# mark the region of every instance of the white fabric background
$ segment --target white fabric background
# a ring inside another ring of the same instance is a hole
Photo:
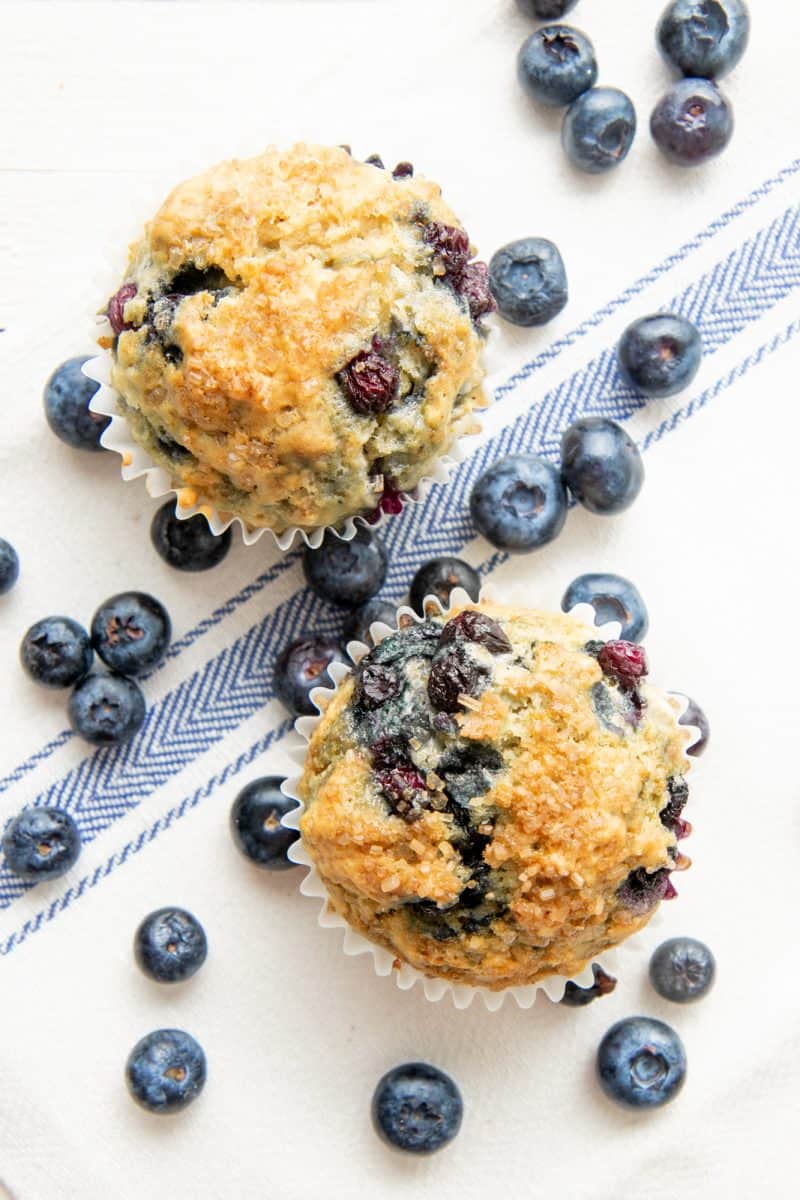
[[[641,940],[641,964],[608,1000],[575,1013],[539,1000],[532,1011],[457,1012],[375,978],[367,961],[343,958],[338,935],[317,928],[314,906],[297,894],[298,873],[265,879],[239,859],[227,832],[228,805],[246,779],[287,765],[282,748],[258,759],[0,959],[0,1177],[18,1200],[237,1200],[431,1196],[477,1200],[498,1189],[512,1196],[607,1200],[622,1194],[685,1200],[794,1196],[800,1045],[796,919],[798,855],[796,564],[798,341],[782,344],[647,453],[647,487],[629,515],[609,523],[574,511],[559,542],[494,574],[529,584],[532,603],[556,605],[567,582],[581,570],[612,569],[635,578],[651,608],[650,653],[658,679],[698,695],[712,716],[714,745],[695,775],[691,872],[678,878],[680,897]],[[151,552],[146,533],[154,506],[139,484],[121,485],[114,458],[77,456],[50,437],[39,414],[42,383],[62,357],[90,350],[86,314],[97,302],[107,245],[122,247],[134,219],[189,168],[299,138],[352,143],[356,154],[408,159],[436,178],[485,255],[511,237],[542,233],[560,244],[571,280],[570,306],[544,331],[497,330],[490,353],[498,381],[574,328],[800,154],[792,47],[800,44],[800,12],[789,0],[755,1],[752,49],[725,88],[736,107],[737,135],[726,156],[688,175],[665,165],[648,141],[646,116],[669,78],[652,45],[660,0],[583,0],[572,16],[596,41],[603,81],[624,87],[635,98],[643,129],[628,163],[611,178],[580,178],[563,161],[555,118],[534,112],[517,90],[513,56],[528,27],[509,0],[167,4],[0,2],[1,353],[0,530],[22,554],[21,584],[0,602],[0,771],[4,776],[64,728],[63,700],[29,686],[16,665],[17,642],[30,621],[57,609],[87,620],[101,598],[125,587],[147,588],[168,603],[179,638],[279,558],[264,540],[248,552],[237,544],[222,569],[194,579],[172,572]],[[629,319],[668,301],[799,198],[794,173],[504,399],[486,422],[494,432],[613,342]],[[661,1113],[629,1117],[604,1101],[591,1075],[595,1045],[611,1021],[639,1010],[671,1020],[687,1044],[690,1077],[681,1097]],[[449,1069],[463,1089],[467,1115],[457,1143],[428,1163],[395,1158],[376,1141],[367,1118],[372,1087],[385,1068],[415,1056]],[[168,1023],[192,1030],[209,1053],[209,1083],[200,1101],[179,1119],[158,1121],[134,1109],[121,1082],[127,1050],[145,1031]],[[129,954],[132,931],[145,911],[171,901],[196,910],[210,934],[210,961],[186,987],[162,990],[139,975]],[[90,873],[182,796],[200,786],[280,717],[270,705],[87,845],[75,877]],[[719,958],[719,984],[707,1002],[685,1011],[661,1003],[645,985],[646,954],[662,937],[683,931],[707,939]],[[296,564],[275,585],[255,592],[146,684],[153,703],[300,586]],[[796,288],[786,293],[704,364],[690,396],[701,396],[800,317]],[[84,748],[71,740],[0,795],[3,821],[82,759]],[[26,893],[0,913],[1,942],[60,898],[72,878]],[[649,406],[630,425],[642,437],[674,409]],[[477,540],[464,553],[478,563],[488,552]]]

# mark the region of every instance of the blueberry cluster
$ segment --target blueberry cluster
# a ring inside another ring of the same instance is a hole
[[[730,103],[715,82],[735,67],[744,53],[749,39],[750,19],[745,0],[672,0],[663,13],[657,28],[657,43],[666,62],[683,77],[662,97],[651,115],[651,133],[658,147],[670,161],[681,166],[699,165],[720,154],[728,144],[733,133],[734,119]]]
[[[657,25],[657,43],[666,62],[684,77],[663,96],[652,113],[649,129],[658,147],[672,162],[682,166],[698,165],[720,154],[732,137],[734,121],[731,106],[715,82],[734,68],[743,55],[749,39],[750,19],[745,0],[671,0]],[[598,70],[594,48],[588,37],[578,29],[560,23],[539,28],[525,40],[518,54],[518,76],[525,91],[539,104],[566,110],[562,126],[562,144],[572,164],[591,174],[607,173],[626,158],[636,134],[636,113],[629,96],[616,88],[596,86]],[[561,0],[517,0],[526,15],[557,22],[574,4]]]
[[[44,618],[29,628],[21,642],[20,657],[23,668],[34,682],[49,688],[73,688],[67,707],[72,729],[90,743],[98,746],[125,743],[140,729],[145,717],[144,695],[135,679],[153,669],[164,657],[171,638],[171,623],[165,607],[152,596],[141,592],[123,592],[110,597],[94,614],[89,632],[72,618],[57,615]],[[107,668],[107,672],[92,671],[95,653]]]
[[[550,24],[535,30],[525,41],[518,52],[517,71],[521,86],[534,101],[548,107],[566,109],[562,124],[562,145],[569,159],[578,169],[591,174],[603,174],[617,167],[629,154],[636,132],[636,112],[630,98],[618,88],[597,85],[598,65],[593,44],[582,31],[564,24]],[[558,21],[574,4],[558,0],[519,0],[519,5],[527,14],[550,21]]]

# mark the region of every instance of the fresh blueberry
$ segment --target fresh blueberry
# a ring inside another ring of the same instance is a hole
[[[627,157],[636,133],[636,112],[630,99],[623,91],[610,87],[593,87],[578,97],[567,110],[562,127],[562,144],[572,163],[581,170],[593,174],[604,173],[616,167]]]
[[[435,596],[446,609],[449,604],[451,592],[457,587],[464,589],[472,601],[477,601],[480,593],[481,583],[480,577],[475,569],[461,559],[449,556],[443,556],[424,563],[416,572],[411,583],[409,599],[411,607],[420,615],[425,615],[423,605],[427,596]]]
[[[589,573],[577,577],[568,587],[561,601],[562,611],[568,613],[579,604],[589,604],[594,609],[596,625],[600,626],[612,620],[621,623],[620,637],[626,641],[639,642],[645,637],[648,627],[648,615],[643,599],[634,584],[623,577],[608,573]]]
[[[161,983],[182,982],[196,973],[205,961],[207,954],[207,940],[202,925],[190,912],[176,907],[166,907],[148,914],[137,928],[134,938],[134,957],[141,970],[152,979]]]
[[[13,588],[19,576],[19,560],[16,550],[6,539],[0,538],[0,595],[6,594]]]
[[[31,807],[25,809],[11,821],[3,836],[2,849],[8,869],[22,880],[33,883],[57,878],[69,870],[77,860],[81,849],[81,839],[77,824],[68,812],[52,807]]]
[[[470,511],[477,530],[495,547],[515,553],[527,552],[542,547],[556,538],[563,528],[567,513],[567,496],[561,476],[557,469],[540,457],[529,454],[516,454],[499,459],[480,476],[473,487],[470,500]]]
[[[102,660],[113,672],[134,677],[145,673],[162,660],[169,645],[171,634],[171,621],[164,606],[152,596],[139,592],[124,592],[111,597],[95,611],[91,626],[92,646]]]
[[[733,111],[727,99],[713,83],[704,79],[688,78],[677,82],[659,102],[652,113],[650,125],[652,136],[661,151],[673,162],[682,166],[699,165],[720,154],[730,142],[734,126]]]
[[[126,1066],[126,1081],[131,1096],[143,1109],[158,1114],[169,1114],[182,1110],[195,1100],[205,1085],[207,1073],[206,1057],[201,1047],[191,1035],[180,1029],[161,1029],[146,1035],[135,1045],[128,1058]]]
[[[489,266],[489,286],[501,316],[513,324],[524,326],[542,325],[553,319],[567,305],[568,287],[565,267],[558,248],[550,240],[533,237],[517,240],[502,247],[492,256]]]
[[[746,50],[750,31],[750,19],[747,7],[743,0],[673,0],[664,11],[657,28],[657,40],[664,58],[686,77],[720,78],[735,67]]]
[[[710,723],[704,711],[693,699],[686,697],[686,706],[679,720],[679,725],[695,727],[699,732],[698,738],[687,747],[686,753],[693,757],[699,757],[704,753],[710,738]]]
[[[662,998],[681,1004],[691,1003],[704,997],[712,987],[715,979],[716,965],[713,954],[705,944],[690,937],[674,937],[662,943],[652,955],[649,968],[649,975],[653,987]]]
[[[55,370],[46,383],[44,391],[44,404],[46,419],[51,429],[59,439],[74,448],[94,451],[103,450],[99,439],[110,422],[110,417],[91,412],[88,404],[100,386],[84,375],[81,368],[88,358],[76,357],[65,361]]]
[[[653,397],[667,397],[682,391],[690,385],[699,368],[702,355],[702,338],[696,327],[688,320],[675,314],[657,313],[636,320],[627,327],[620,340],[617,353],[620,370],[626,381],[642,394]]]
[[[577,0],[517,0],[518,7],[527,15],[543,20],[559,20],[576,5]]]
[[[281,823],[282,817],[297,808],[297,801],[286,796],[281,790],[282,777],[269,776],[256,779],[244,787],[238,794],[231,809],[230,822],[233,839],[243,855],[258,866],[270,870],[286,870],[296,865],[287,858],[287,851],[300,835],[294,830],[285,828]]]
[[[597,77],[597,64],[593,45],[583,32],[566,25],[555,24],[538,29],[527,38],[520,49],[517,62],[518,76],[523,88],[535,100],[550,107],[566,107],[581,94],[594,85]]]
[[[386,1073],[378,1083],[372,1102],[372,1117],[376,1132],[386,1143],[395,1148],[417,1154],[431,1154],[454,1139],[460,1128],[463,1112],[462,1098],[454,1081],[442,1071],[425,1063],[411,1062],[397,1067]]]
[[[638,1109],[659,1107],[673,1098],[682,1087],[686,1073],[686,1058],[683,1044],[674,1030],[664,1023],[652,1018],[637,1016],[618,1021],[603,1037],[597,1052],[597,1071],[600,1084],[606,1095],[620,1105]]]
[[[384,543],[376,534],[361,526],[351,540],[344,540],[328,530],[319,548],[314,549],[306,545],[303,552],[303,569],[307,583],[316,594],[329,602],[348,608],[357,608],[364,604],[378,592],[386,579],[388,559]]]
[[[605,972],[599,964],[592,963],[593,983],[585,988],[570,980],[566,983],[564,993],[560,1003],[566,1006],[575,1007],[582,1007],[591,1003],[595,1000],[613,992],[616,986],[617,980]]]
[[[206,570],[216,566],[224,559],[230,549],[232,536],[230,527],[220,535],[213,534],[205,517],[199,513],[184,520],[176,516],[174,500],[170,500],[156,512],[151,525],[151,542],[162,559],[173,568],[193,572]]]
[[[345,654],[338,641],[332,638],[309,633],[292,642],[283,650],[276,663],[274,674],[274,686],[276,695],[294,715],[315,715],[317,711],[310,697],[310,691],[319,686],[333,687],[333,681],[327,669],[334,662],[349,665]]]
[[[606,417],[586,417],[574,422],[564,433],[561,440],[562,474],[564,482],[576,500],[591,512],[600,515],[613,515],[626,510],[636,499],[643,483],[644,469],[641,455],[635,443],[621,426]]]
[[[83,627],[71,618],[60,616],[53,616],[42,619],[27,630],[20,647],[20,662],[27,673],[36,683],[53,688],[71,687],[87,676],[92,666],[93,653],[89,635]]]
[[[73,691],[68,704],[68,717],[73,730],[91,744],[100,745],[116,744],[128,741],[138,732],[145,719],[145,700],[140,688],[134,681],[120,675],[106,674],[89,674]]]
[[[372,641],[370,631],[372,624],[380,622],[394,629],[397,625],[397,605],[388,601],[372,599],[354,612],[348,621],[345,628],[345,636],[347,641],[356,640],[370,645]]]

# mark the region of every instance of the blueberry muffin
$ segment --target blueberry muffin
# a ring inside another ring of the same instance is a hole
[[[415,175],[409,163],[387,171],[378,159],[359,163],[346,150],[299,144],[284,152],[273,147],[253,159],[225,162],[176,187],[133,246],[123,284],[107,305],[110,332],[100,340],[113,354],[111,378],[134,438],[169,475],[183,506],[207,505],[254,528],[311,530],[383,508],[396,512],[400,494],[411,492],[458,435],[475,429],[473,410],[483,405],[482,318],[493,309],[485,264],[473,261],[469,238],[433,183]]]
[[[331,904],[357,931],[429,976],[495,989],[535,983],[553,975],[570,976],[646,923],[661,900],[674,895],[669,873],[689,865],[677,843],[691,828],[681,815],[687,798],[685,746],[689,737],[668,697],[647,683],[644,650],[633,642],[595,642],[592,631],[575,618],[482,603],[400,628],[371,651],[338,689],[311,738],[301,786],[303,840],[328,890]]]

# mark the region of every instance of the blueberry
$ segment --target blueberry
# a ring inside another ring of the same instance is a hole
[[[287,857],[287,851],[300,835],[296,831],[284,827],[281,823],[282,817],[297,808],[297,801],[288,797],[281,791],[282,777],[268,776],[253,780],[239,792],[232,806],[230,817],[230,826],[234,841],[243,855],[258,866],[272,871],[289,869],[295,865]]]
[[[656,992],[663,998],[676,1003],[691,1003],[704,997],[714,984],[716,969],[715,959],[709,948],[698,940],[686,936],[671,938],[660,945],[652,955],[649,968],[650,981]]]
[[[667,780],[668,798],[667,802],[660,812],[659,817],[663,825],[671,830],[678,839],[687,836],[691,831],[691,825],[681,816],[689,797],[689,788],[683,776],[672,776]]]
[[[516,454],[499,459],[478,478],[471,492],[470,509],[475,527],[493,546],[516,553],[525,552],[544,546],[556,538],[563,528],[567,513],[567,496],[560,474],[553,465],[532,454]]]
[[[686,753],[693,757],[700,757],[706,749],[710,736],[710,724],[705,713],[695,701],[687,697],[686,707],[678,722],[680,725],[696,727],[699,731],[699,735],[696,740],[687,747]]]
[[[517,4],[524,13],[533,17],[543,20],[559,20],[576,5],[577,0],[517,0]]]
[[[452,280],[458,278],[468,263],[470,255],[470,240],[465,230],[439,222],[429,222],[424,225],[422,233],[423,241],[432,248],[434,262],[441,273]]]
[[[449,556],[444,556],[427,561],[419,568],[412,579],[409,598],[411,607],[420,615],[424,615],[423,604],[428,595],[435,596],[446,609],[449,603],[451,592],[457,587],[464,589],[472,601],[477,601],[480,593],[481,581],[477,571],[461,559]]]
[[[675,314],[657,313],[636,320],[627,327],[620,340],[617,352],[620,371],[627,382],[642,394],[653,397],[667,397],[682,391],[690,385],[699,368],[702,355],[702,338],[696,327],[688,320]]]
[[[366,711],[373,711],[397,696],[402,690],[402,681],[398,673],[391,667],[367,659],[361,665],[357,673],[355,695],[357,706]]]
[[[686,1073],[686,1058],[683,1044],[674,1030],[664,1023],[652,1018],[637,1016],[618,1021],[603,1037],[597,1052],[597,1071],[600,1084],[606,1095],[620,1105],[637,1109],[659,1107],[673,1098],[682,1087]]]
[[[204,1052],[194,1038],[181,1029],[161,1029],[146,1035],[135,1045],[128,1058],[126,1066],[126,1081],[131,1096],[143,1109],[158,1114],[170,1114],[186,1108],[201,1092],[206,1082],[207,1066]]]
[[[134,957],[142,972],[158,983],[169,983],[182,982],[196,973],[205,961],[207,954],[207,940],[202,925],[189,911],[175,907],[165,907],[150,913],[137,928],[134,938]]]
[[[387,357],[379,341],[375,337],[371,349],[361,351],[350,360],[336,376],[353,409],[362,416],[385,412],[397,398],[399,386],[399,374],[397,368]]]
[[[307,634],[290,643],[283,651],[275,664],[274,685],[276,695],[294,715],[315,715],[317,711],[310,697],[310,691],[319,686],[333,687],[333,683],[327,668],[334,662],[347,664],[347,657],[336,639],[314,634]]]
[[[124,311],[127,304],[137,293],[137,285],[133,282],[127,282],[121,286],[108,302],[106,314],[114,334],[118,336],[123,332],[134,327],[125,318]]]
[[[334,604],[349,608],[356,608],[364,604],[378,592],[386,579],[388,559],[386,549],[380,537],[363,527],[359,527],[354,537],[347,542],[328,529],[319,548],[313,549],[306,544],[303,553],[303,569],[307,583],[318,596]]]
[[[644,648],[634,642],[623,640],[614,640],[606,643],[598,655],[598,662],[604,673],[615,679],[624,687],[631,687],[648,674],[648,664]]]
[[[372,763],[375,770],[376,782],[388,804],[391,812],[411,824],[418,820],[430,805],[430,796],[424,779],[411,760],[408,741],[405,735],[379,737],[372,747]]]
[[[583,987],[572,981],[568,981],[565,987],[564,994],[560,1003],[566,1006],[575,1007],[582,1007],[591,1003],[595,1000],[613,992],[616,986],[617,980],[605,972],[599,964],[592,963],[593,983],[587,987]]]
[[[380,155],[376,154],[371,154],[364,160],[365,164],[371,165],[381,169],[385,169],[385,165]]]
[[[77,860],[81,849],[81,839],[77,824],[68,812],[52,807],[31,807],[25,809],[11,821],[3,836],[2,849],[8,869],[22,880],[33,883],[57,878],[69,870]]]
[[[644,868],[637,868],[630,872],[619,888],[617,893],[621,903],[635,915],[644,915],[650,912],[663,900],[675,898],[676,892],[670,880],[668,868],[662,868],[649,872]]]
[[[720,154],[728,144],[733,133],[734,121],[732,109],[726,98],[712,82],[696,78],[688,78],[677,82],[659,102],[652,113],[650,125],[652,136],[661,151],[673,162],[682,166],[699,165]]]
[[[433,661],[427,685],[428,695],[432,705],[440,711],[451,713],[459,712],[462,708],[461,695],[473,697],[479,695],[486,685],[488,670],[483,664],[479,664],[466,652],[463,643],[456,642],[439,651]]]
[[[539,326],[551,320],[567,305],[568,287],[564,264],[558,248],[547,239],[532,237],[517,240],[502,247],[493,255],[489,265],[489,285],[501,316],[513,324],[524,326]]]
[[[562,474],[564,482],[576,500],[593,514],[610,515],[619,513],[629,508],[639,494],[644,479],[644,469],[641,455],[635,443],[621,426],[606,417],[584,417],[573,423],[564,433],[561,440]]]
[[[589,604],[595,611],[595,624],[602,625],[610,621],[618,621],[621,625],[620,638],[637,643],[645,637],[648,627],[648,614],[643,600],[637,588],[628,580],[618,575],[607,573],[589,573],[577,577],[569,586],[562,599],[562,611],[569,613],[577,604]]]
[[[195,572],[209,569],[219,564],[226,556],[230,548],[232,536],[230,527],[220,535],[213,534],[205,517],[201,513],[183,520],[176,516],[174,500],[170,500],[155,513],[151,526],[151,542],[161,558],[170,566],[180,570]]]
[[[93,653],[89,635],[82,626],[70,618],[62,616],[53,616],[42,619],[27,630],[20,647],[20,660],[25,671],[36,683],[53,688],[71,687],[88,675],[92,665]]]
[[[657,28],[657,40],[664,58],[685,76],[695,77],[718,78],[732,70],[740,60],[747,46],[750,30],[750,19],[747,7],[743,0],[673,0],[664,11]]]
[[[145,700],[140,688],[134,681],[120,675],[106,674],[89,674],[73,691],[68,704],[68,716],[72,729],[91,744],[103,745],[127,742],[138,732],[145,718]]]
[[[0,595],[6,594],[13,588],[19,576],[19,560],[16,550],[6,539],[0,538]]]
[[[481,318],[495,311],[496,304],[492,295],[489,280],[489,270],[486,263],[479,261],[474,261],[465,266],[455,282],[456,292],[467,305],[473,322],[479,322]]]
[[[450,1077],[435,1067],[424,1063],[412,1062],[397,1067],[385,1074],[377,1085],[372,1102],[372,1117],[376,1132],[386,1143],[395,1148],[417,1154],[430,1154],[452,1141],[459,1131],[463,1113],[463,1102],[458,1088]]]
[[[413,164],[407,161],[400,161],[394,168],[392,172],[393,179],[397,180],[414,177],[414,169]]]
[[[152,596],[139,592],[124,592],[111,597],[100,606],[93,616],[91,627],[92,646],[102,660],[111,670],[127,676],[137,676],[147,672],[163,659],[170,642],[172,624],[164,606]]]
[[[55,370],[46,383],[43,396],[46,419],[51,429],[59,439],[74,448],[92,451],[103,450],[99,439],[110,422],[109,417],[91,412],[88,404],[100,386],[84,375],[81,368],[88,358],[76,357],[65,361]]]
[[[567,110],[562,127],[562,144],[572,163],[581,170],[593,174],[604,173],[618,166],[628,155],[636,133],[636,112],[630,99],[623,91],[610,87],[593,87],[578,97]]]
[[[445,624],[441,637],[441,645],[462,640],[485,646],[493,655],[509,652],[512,648],[509,639],[498,622],[484,613],[472,610],[464,610]]]
[[[370,600],[352,614],[345,627],[345,636],[347,641],[354,640],[371,645],[370,629],[373,623],[380,622],[394,629],[397,625],[397,606],[389,601],[377,600]]]
[[[536,101],[551,107],[567,106],[595,83],[597,76],[597,64],[593,44],[581,31],[565,25],[554,24],[538,29],[526,39],[520,49],[517,61],[518,77],[525,91]]]

